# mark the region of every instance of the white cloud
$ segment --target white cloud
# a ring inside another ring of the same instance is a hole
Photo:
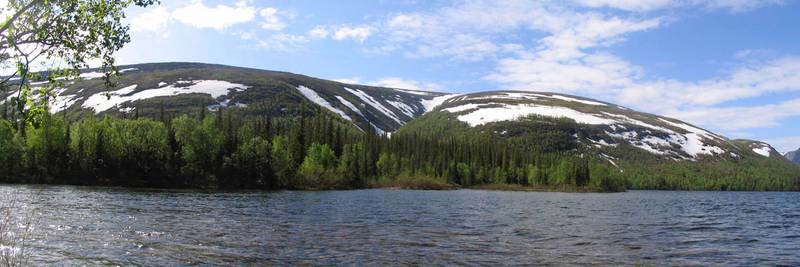
[[[704,6],[711,9],[726,9],[731,12],[736,13],[748,11],[769,5],[782,4],[785,0],[691,0],[690,3],[692,4]]]
[[[630,11],[648,11],[660,9],[676,5],[678,1],[668,0],[574,0],[577,4],[589,7],[598,8],[607,7]]]
[[[283,52],[294,51],[300,49],[303,45],[309,42],[310,40],[307,36],[303,35],[298,35],[282,33],[278,33],[269,36],[268,38],[258,41],[258,46],[267,49],[277,51],[285,51]]]
[[[277,31],[283,30],[287,26],[285,22],[283,22],[279,14],[278,9],[269,7],[271,8],[266,8],[262,9],[259,13],[263,20],[260,24],[262,28],[266,30]]]
[[[173,18],[182,23],[197,28],[207,28],[221,30],[234,25],[249,22],[255,18],[256,12],[256,8],[251,6],[246,2],[238,2],[235,6],[219,5],[212,7],[207,6],[201,1],[200,1],[176,9],[172,14]]]
[[[333,79],[333,81],[334,81],[347,84],[361,84],[361,79],[358,77],[352,77],[350,78],[345,78]]]
[[[332,37],[335,40],[339,40],[350,39],[355,40],[359,42],[364,42],[372,33],[372,28],[368,26],[358,26],[356,27],[346,26],[339,27],[333,32]]]
[[[425,91],[440,91],[443,87],[436,83],[426,83],[414,80],[397,77],[388,77],[380,78],[376,80],[372,81],[365,81],[358,77],[352,77],[350,78],[346,78],[334,79],[334,81],[349,84],[357,84],[391,88],[414,90]]]
[[[774,104],[746,107],[705,107],[689,108],[668,112],[664,115],[677,117],[705,126],[728,131],[733,131],[743,129],[761,128],[778,126],[787,118],[796,116],[800,116],[800,99],[793,99]]]
[[[581,6],[596,8],[611,8],[628,11],[637,12],[646,12],[670,8],[691,7],[699,7],[712,10],[721,9],[727,10],[733,13],[743,12],[759,8],[764,6],[783,3],[783,0],[573,0],[573,2]]]
[[[784,154],[788,152],[796,150],[800,148],[800,136],[785,136],[783,137],[772,138],[765,140],[765,141],[772,145],[777,150]]]
[[[496,37],[520,29],[539,28],[536,21],[546,24],[549,17],[545,17],[546,11],[542,1],[479,1],[462,2],[457,5],[425,12],[404,13],[396,14],[387,19],[382,25],[381,31],[385,31],[385,44],[378,50],[385,51],[403,50],[408,57],[438,57],[442,56],[460,60],[475,61],[493,58],[496,53],[506,51],[502,46],[497,44]]]
[[[442,86],[434,83],[423,83],[415,80],[405,79],[398,77],[386,77],[370,83],[369,84],[382,87],[405,89],[425,91],[437,91],[441,90]]]
[[[156,33],[166,38],[168,35],[167,25],[171,18],[171,14],[166,7],[160,6],[147,9],[142,12],[134,16],[131,21],[131,28],[133,32],[151,32]]]
[[[310,30],[309,29],[308,35],[313,38],[322,39],[323,39],[328,37],[329,33],[328,29],[324,26],[317,26]]]

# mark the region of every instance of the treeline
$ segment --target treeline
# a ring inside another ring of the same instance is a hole
[[[360,131],[339,119],[319,111],[317,116],[275,117],[252,116],[243,118],[234,110],[221,109],[213,113],[202,110],[195,115],[167,116],[162,113],[157,119],[105,117],[101,119],[90,116],[73,123],[57,115],[44,116],[36,125],[29,124],[21,129],[6,121],[0,121],[0,182],[188,188],[279,189],[315,189],[356,188],[397,185],[399,183],[446,184],[466,187],[483,184],[508,184],[577,187],[587,187],[605,191],[624,191],[625,185],[617,170],[606,162],[559,151],[564,149],[542,150],[535,139],[500,139],[483,136],[443,137],[401,133],[391,137]]]

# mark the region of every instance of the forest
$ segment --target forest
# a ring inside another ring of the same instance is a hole
[[[538,185],[552,187],[583,187],[598,191],[622,191],[626,186],[614,167],[596,159],[541,149],[525,140],[505,140],[481,136],[470,136],[442,138],[411,133],[379,136],[370,131],[360,131],[346,122],[323,112],[305,113],[292,117],[240,116],[235,109],[220,109],[213,111],[199,109],[195,114],[174,115],[161,112],[157,118],[146,118],[133,114],[127,118],[86,116],[74,122],[58,115],[45,115],[36,124],[14,125],[5,120],[0,122],[0,182],[178,188],[265,189],[296,189],[311,190],[386,187],[435,189],[465,187],[488,184]]]
[[[125,118],[106,116],[101,118],[91,115],[72,121],[58,115],[45,115],[34,124],[14,125],[5,120],[0,121],[0,182],[178,188],[326,190],[383,187],[441,189],[490,185],[510,185],[571,191],[580,188],[590,191],[621,191],[628,189],[747,190],[795,190],[799,187],[796,175],[771,172],[770,166],[745,166],[741,163],[711,162],[667,163],[627,161],[615,164],[584,151],[562,130],[543,127],[529,127],[524,135],[512,138],[500,138],[487,134],[459,133],[454,126],[441,123],[427,127],[424,119],[389,136],[357,129],[347,122],[324,112],[299,112],[297,116],[241,116],[235,108],[214,110],[199,109],[195,113],[178,115],[161,111],[156,118],[146,118],[134,113]]]

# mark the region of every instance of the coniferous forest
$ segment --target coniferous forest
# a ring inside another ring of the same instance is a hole
[[[389,137],[361,131],[325,113],[316,116],[278,117],[254,116],[243,118],[232,111],[221,109],[214,112],[201,109],[193,115],[172,116],[161,113],[158,118],[138,118],[138,114],[127,118],[89,116],[72,122],[59,115],[45,115],[38,125],[16,126],[6,121],[0,121],[0,178],[1,182],[182,188],[261,189],[346,189],[385,186],[424,188],[440,188],[465,187],[484,184],[505,184],[566,186],[590,186],[598,190],[613,191],[624,190],[624,184],[606,164],[599,164],[589,159],[553,153],[535,153],[513,142],[476,138],[440,138],[415,134],[400,134]]]
[[[0,178],[1,182],[179,188],[258,189],[307,189],[311,190],[386,187],[438,189],[495,185],[562,190],[621,191],[627,188],[656,189],[751,190],[794,190],[799,187],[796,177],[778,173],[747,173],[748,169],[722,162],[712,163],[628,164],[620,168],[603,159],[577,152],[577,145],[558,131],[535,131],[521,137],[501,138],[478,134],[441,134],[447,129],[427,130],[403,129],[390,136],[361,131],[342,120],[324,112],[299,112],[295,117],[243,116],[234,109],[221,108],[215,111],[200,109],[191,114],[176,115],[162,111],[154,118],[140,117],[135,113],[126,118],[88,116],[74,121],[58,115],[45,115],[36,124],[16,125],[0,120]]]

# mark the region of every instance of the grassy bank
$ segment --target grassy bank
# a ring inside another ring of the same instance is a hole
[[[539,185],[530,185],[508,184],[484,184],[468,187],[471,189],[486,190],[509,191],[539,192],[563,192],[582,193],[605,192],[619,192],[617,191],[613,191],[601,190],[600,188],[585,186],[563,185],[559,186]]]
[[[441,179],[438,179],[433,177],[417,175],[418,176],[400,176],[392,179],[384,178],[370,184],[370,187],[375,188],[400,189],[429,190],[452,190],[459,189],[459,186],[455,184],[449,183]]]

